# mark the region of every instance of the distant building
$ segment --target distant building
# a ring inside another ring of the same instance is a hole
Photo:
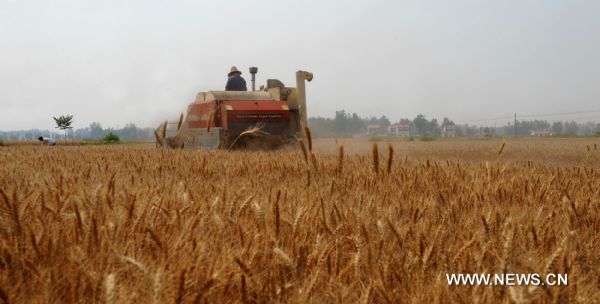
[[[403,137],[410,137],[410,125],[397,123],[397,124],[390,125],[388,129],[388,133],[390,136]]]
[[[531,136],[534,137],[547,137],[552,135],[551,131],[547,129],[543,130],[532,130],[530,133]]]
[[[480,136],[489,137],[493,137],[496,135],[495,130],[494,128],[488,127],[480,127]]]
[[[456,135],[456,128],[455,124],[451,123],[447,124],[442,125],[442,137],[455,137]]]
[[[381,125],[377,124],[371,124],[367,126],[367,135],[381,135],[384,133],[382,129]]]

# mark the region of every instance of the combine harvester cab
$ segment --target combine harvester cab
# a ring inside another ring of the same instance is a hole
[[[274,149],[291,143],[295,144],[307,123],[305,81],[311,81],[313,76],[310,72],[300,71],[296,72],[297,87],[286,87],[281,81],[274,79],[267,80],[266,86],[257,91],[254,90],[256,68],[251,68],[252,80],[252,91],[211,91],[198,93],[194,102],[188,105],[186,116],[181,115],[179,121],[170,123],[166,121],[159,126],[155,132],[157,146],[162,147],[179,148],[232,149]]]

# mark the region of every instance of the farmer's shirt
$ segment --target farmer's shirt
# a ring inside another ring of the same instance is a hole
[[[244,79],[238,74],[236,74],[229,77],[225,89],[228,91],[247,91],[246,83]]]
[[[43,140],[43,142],[48,144],[50,146],[55,145],[55,141],[51,138],[48,138],[44,137]]]

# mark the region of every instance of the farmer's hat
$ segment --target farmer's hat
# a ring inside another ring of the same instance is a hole
[[[234,66],[232,66],[228,75],[228,76],[232,76],[233,74],[238,73],[241,75],[242,74],[241,71],[240,71]]]

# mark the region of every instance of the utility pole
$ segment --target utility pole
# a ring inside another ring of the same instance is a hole
[[[517,115],[515,111],[514,118],[514,135],[516,138],[517,134]]]

